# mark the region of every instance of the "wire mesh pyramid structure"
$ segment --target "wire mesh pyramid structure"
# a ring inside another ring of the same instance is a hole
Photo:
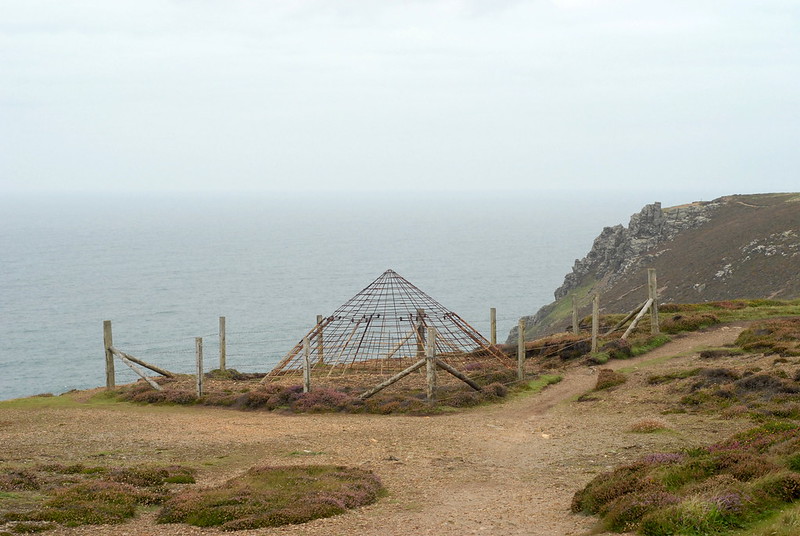
[[[314,374],[339,375],[362,372],[389,374],[402,370],[425,356],[426,333],[430,326],[436,329],[435,345],[437,357],[455,368],[478,370],[489,360],[495,366],[510,368],[510,359],[457,314],[449,310],[392,270],[387,270],[373,282],[315,326],[307,333],[309,362]],[[301,339],[269,373],[268,377],[279,376],[303,370],[306,352]]]

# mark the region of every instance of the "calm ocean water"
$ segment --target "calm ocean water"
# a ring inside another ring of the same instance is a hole
[[[78,197],[19,196],[0,199],[0,399],[104,386],[102,320],[112,320],[115,347],[177,372],[192,372],[195,336],[204,336],[207,370],[216,366],[218,316],[227,316],[229,367],[244,371],[266,371],[313,326],[316,314],[329,314],[390,267],[488,335],[490,306],[498,308],[498,338],[502,340],[520,316],[532,313],[549,301],[576,258],[584,256],[603,226],[623,223],[642,206],[642,200],[546,193],[450,194],[340,194],[234,196],[193,195]],[[118,383],[134,380],[133,373],[117,365]]]

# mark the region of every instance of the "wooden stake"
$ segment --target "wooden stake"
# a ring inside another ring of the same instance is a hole
[[[162,391],[164,389],[150,378],[143,373],[128,359],[120,354],[120,359],[134,372],[147,382],[153,388],[158,391]]]
[[[417,332],[417,357],[421,357],[424,358],[426,354],[425,351],[425,342],[424,319],[424,309],[417,309],[417,322],[416,326]]]
[[[316,317],[318,330],[317,347],[318,360],[318,364],[324,364],[324,354],[323,331],[323,325],[322,327],[323,319],[323,315],[317,315]]]
[[[593,299],[592,320],[592,333],[591,352],[595,354],[598,350],[598,342],[599,320],[599,294],[595,294]]]
[[[112,325],[110,320],[105,320],[103,325],[105,356],[106,380],[106,390],[115,390],[115,374],[113,354],[110,348],[113,348],[112,331]]]
[[[651,306],[652,300],[650,297],[645,303],[642,308],[632,322],[621,338],[626,339],[635,328],[639,321],[641,319]]]
[[[490,341],[492,345],[497,345],[497,333],[496,312],[496,308],[492,307],[490,310]]]
[[[303,392],[307,393],[311,391],[311,377],[310,354],[310,342],[308,337],[303,338],[303,353],[304,357],[303,366],[303,375],[304,379],[303,386]]]
[[[155,372],[163,376],[172,378],[176,375],[169,371],[156,366],[146,362],[129,354],[118,349],[112,346],[110,349],[112,353],[118,355],[122,359],[126,359],[132,362],[142,366]]]
[[[572,329],[574,335],[579,333],[578,308],[578,303],[577,296],[573,294],[572,299]]]
[[[226,370],[226,317],[220,315],[219,320],[219,368],[222,372]]]
[[[521,318],[518,324],[518,341],[517,362],[518,360],[517,374],[518,380],[522,380],[524,377],[525,344],[525,320]]]
[[[660,329],[658,315],[658,291],[656,273],[656,268],[648,268],[648,282],[649,298],[653,300],[650,308],[651,322],[651,334],[660,334]]]
[[[359,395],[359,398],[363,400],[372,396],[385,388],[426,365],[427,359],[421,359],[414,364],[369,390]]]
[[[634,317],[640,310],[644,303],[641,303],[632,310],[620,321],[613,327],[604,334],[609,335],[622,327],[626,323]]]
[[[434,400],[437,386],[436,367],[435,361],[436,357],[435,342],[436,344],[436,328],[432,327],[427,327],[426,354],[427,389],[426,393],[428,401]]]
[[[196,355],[196,393],[197,397],[203,396],[203,382],[204,378],[203,374],[203,341],[202,337],[195,337]]]
[[[472,388],[477,391],[482,391],[481,387],[473,381],[468,377],[446,363],[437,358],[435,360],[436,365],[443,369],[462,381],[468,384]]]

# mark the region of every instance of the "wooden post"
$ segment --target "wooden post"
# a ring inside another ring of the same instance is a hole
[[[222,372],[226,370],[226,317],[220,315],[219,320],[219,368]]]
[[[572,326],[573,334],[579,334],[578,304],[577,295],[572,295]]]
[[[424,309],[417,309],[417,321],[416,325],[417,337],[417,357],[421,358],[425,358],[425,343],[424,318]]]
[[[421,359],[412,365],[376,386],[361,394],[358,398],[363,400],[368,398],[385,388],[426,365],[427,359]]]
[[[621,338],[626,339],[633,331],[640,320],[646,313],[650,308],[652,304],[652,300],[650,297],[644,304],[639,312],[631,323],[631,324],[624,333]]]
[[[525,320],[521,318],[518,324],[518,348],[517,355],[518,367],[517,374],[518,380],[522,380],[524,377],[525,344]]]
[[[496,312],[496,308],[492,307],[490,310],[490,341],[492,345],[497,345],[497,333]]]
[[[436,328],[432,327],[427,327],[426,354],[427,389],[427,399],[430,401],[434,400],[437,386],[436,367],[436,352],[435,348],[436,338]]]
[[[658,315],[658,293],[656,273],[656,268],[648,268],[648,284],[649,298],[652,299],[652,303],[650,307],[651,325],[651,334],[660,334],[660,329]]]
[[[112,330],[112,325],[110,320],[105,320],[103,325],[105,356],[106,380],[106,389],[111,390],[115,389],[115,380],[114,357],[113,353],[111,349],[113,347]]]
[[[308,337],[304,337],[303,342],[303,353],[304,357],[303,366],[303,392],[307,393],[311,391],[311,377],[310,354],[310,342]]]
[[[323,331],[322,325],[323,319],[323,315],[317,315],[316,318],[318,329],[317,351],[318,357],[318,364],[324,364],[324,354]]]
[[[595,294],[593,299],[592,316],[592,331],[591,352],[595,354],[598,350],[598,343],[599,321],[599,294]]]
[[[197,397],[203,396],[203,378],[204,380],[203,371],[203,341],[202,337],[195,337],[196,357],[196,391]]]

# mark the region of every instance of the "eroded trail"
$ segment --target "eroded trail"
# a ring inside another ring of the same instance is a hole
[[[302,525],[237,533],[249,534],[397,536],[411,534],[462,535],[468,534],[549,535],[585,534],[595,524],[593,519],[568,513],[572,495],[592,477],[616,464],[655,450],[679,448],[731,430],[734,425],[708,417],[669,415],[675,434],[625,434],[628,424],[647,415],[659,415],[663,405],[648,401],[646,388],[634,368],[629,386],[592,403],[575,402],[577,397],[595,387],[596,373],[583,367],[564,372],[564,380],[537,395],[457,414],[433,417],[354,415],[311,415],[291,416],[208,408],[149,408],[120,405],[57,408],[38,412],[32,409],[0,409],[1,460],[9,464],[58,460],[64,463],[94,457],[113,462],[181,463],[190,459],[202,467],[200,485],[213,485],[256,464],[332,463],[370,468],[380,475],[391,495],[374,505],[347,514]],[[654,360],[733,342],[742,326],[726,326],[705,332],[686,335],[648,354],[629,360],[608,362],[609,369],[643,367]],[[150,512],[122,526],[59,529],[51,534],[161,535],[166,534],[216,534],[214,530],[175,525],[155,525]]]

